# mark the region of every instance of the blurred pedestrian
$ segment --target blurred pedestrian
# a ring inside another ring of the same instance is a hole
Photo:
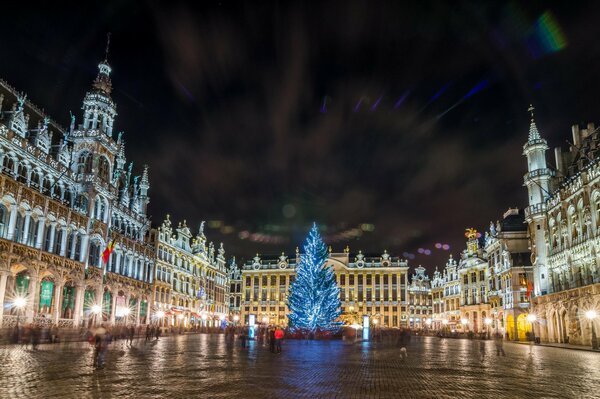
[[[486,349],[485,348],[485,342],[482,338],[480,341],[479,339],[479,348],[480,360],[484,361]]]
[[[246,329],[242,329],[240,336],[241,347],[244,348],[246,348],[247,332],[247,330]]]
[[[145,340],[148,341],[151,339],[152,334],[152,330],[150,326],[148,326],[150,325],[146,326],[146,330],[145,335],[146,336]]]
[[[39,326],[35,325],[31,328],[31,334],[30,332],[31,339],[32,350],[37,350],[41,335],[41,330]]]
[[[133,344],[133,340],[135,333],[135,329],[133,325],[131,325],[128,330],[128,341],[131,346]]]
[[[58,326],[55,324],[53,324],[50,330],[51,342],[51,343],[55,343],[58,342]]]
[[[505,353],[503,349],[503,338],[501,334],[500,333],[496,333],[494,336],[494,341],[496,349],[497,355],[498,357],[502,352],[502,356],[505,356]]]
[[[275,329],[270,329],[269,332],[269,341],[270,351],[271,353],[275,353],[276,338],[275,337]]]
[[[159,338],[161,334],[161,329],[160,327],[156,327],[155,336],[155,340],[159,340]]]
[[[284,331],[279,327],[277,327],[274,332],[275,344],[276,348],[275,349],[276,353],[280,354],[282,350],[281,347],[281,343],[284,337]]]

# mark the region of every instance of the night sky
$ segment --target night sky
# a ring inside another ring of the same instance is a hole
[[[450,252],[455,256],[464,248],[464,228],[484,229],[509,207],[526,206],[526,189],[522,186],[526,163],[521,151],[529,128],[528,104],[533,102],[539,130],[553,148],[571,139],[570,124],[600,121],[596,98],[600,82],[599,3],[554,5],[540,1],[521,3],[456,2],[411,6],[395,1],[287,3],[252,2],[238,3],[222,1],[196,3],[123,1],[94,3],[82,0],[69,6],[51,1],[47,6],[3,4],[0,28],[0,75],[66,127],[70,109],[77,112],[104,56],[107,31],[112,32],[109,62],[113,69],[113,97],[118,106],[117,131],[124,130],[127,157],[139,168],[146,162],[150,167],[150,214],[156,227],[168,212],[175,221],[185,219],[194,230],[207,219],[207,238],[225,243],[228,254],[247,259],[255,253],[270,254],[292,251],[302,240],[313,220],[323,225],[324,238],[340,253],[347,244],[352,251],[380,254],[385,248],[394,255],[415,257],[411,265],[442,266]],[[434,244],[449,244],[449,250],[437,249]]]

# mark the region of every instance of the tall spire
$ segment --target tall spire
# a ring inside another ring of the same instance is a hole
[[[533,105],[530,104],[528,111],[531,115],[531,119],[529,131],[529,140],[530,142],[538,140],[542,140],[534,120],[534,109]]]
[[[107,34],[107,42],[105,52],[105,56],[104,63],[107,64],[108,64],[108,58],[110,42],[110,37],[111,33],[109,31]]]

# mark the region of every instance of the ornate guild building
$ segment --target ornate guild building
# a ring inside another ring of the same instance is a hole
[[[154,273],[154,251],[147,237],[149,226],[146,210],[149,200],[148,167],[144,168],[141,176],[133,176],[133,164],[126,165],[125,144],[121,133],[115,134],[113,127],[118,111],[112,99],[111,69],[106,59],[99,64],[99,73],[84,98],[82,120],[78,124],[73,114],[68,129],[61,126],[4,81],[0,81],[0,160],[2,167],[0,182],[0,301],[0,321],[5,327],[21,321],[48,325],[77,326],[94,321],[142,323],[148,319],[150,291]],[[107,263],[103,262],[101,254],[111,242],[114,249]]]
[[[529,193],[529,205],[525,210],[525,218],[528,225],[531,243],[534,278],[534,290],[533,307],[538,320],[533,326],[543,341],[590,345],[592,338],[592,323],[599,323],[595,313],[600,309],[600,277],[598,268],[600,243],[600,157],[598,153],[600,133],[592,123],[583,128],[575,124],[572,128],[573,143],[567,151],[555,148],[555,171],[546,164],[547,141],[542,138],[533,118],[533,108],[529,108],[532,113],[528,139],[522,150],[527,159],[528,169],[524,179]]]
[[[229,292],[227,271],[225,265],[225,251],[221,243],[216,255],[214,246],[212,242],[207,245],[202,222],[199,232],[194,239],[185,219],[174,231],[168,214],[166,219],[160,227],[154,233],[156,252],[156,276],[153,288],[153,307],[159,312],[161,325],[185,328],[192,326],[218,326],[223,319],[229,314]]]
[[[366,315],[382,326],[391,327],[408,326],[407,298],[408,294],[408,265],[406,261],[391,256],[385,251],[380,257],[367,257],[359,252],[352,261],[347,247],[343,253],[330,253],[327,262],[333,267],[340,292],[342,318],[349,324],[362,323],[362,317]],[[250,315],[255,315],[257,323],[287,325],[287,295],[295,277],[295,268],[301,258],[298,250],[291,260],[284,254],[274,259],[262,259],[258,254],[254,259],[243,266],[241,279],[242,283],[241,311],[242,321],[247,325]]]
[[[409,321],[409,327],[412,329],[426,329],[431,327],[432,323],[432,291],[429,277],[425,273],[425,268],[420,266],[415,269],[415,274],[412,275],[411,282],[408,288],[408,293],[409,301],[408,305]]]

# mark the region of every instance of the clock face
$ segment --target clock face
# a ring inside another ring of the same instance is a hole
[[[255,270],[259,270],[260,268],[260,263],[254,263],[253,265],[253,269]]]
[[[280,269],[285,269],[287,267],[287,263],[283,262],[280,262],[278,266],[279,266]]]
[[[364,266],[364,262],[362,261],[358,261],[356,264],[358,268],[363,268]]]

